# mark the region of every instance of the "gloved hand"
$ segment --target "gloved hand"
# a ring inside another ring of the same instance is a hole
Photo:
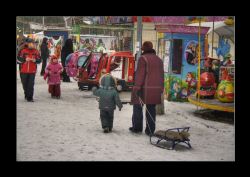
[[[136,94],[138,97],[142,97],[142,93],[141,90],[138,90],[136,93]]]
[[[31,61],[31,58],[28,57],[24,60],[28,61]]]

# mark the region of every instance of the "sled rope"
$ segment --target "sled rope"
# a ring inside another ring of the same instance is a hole
[[[148,110],[146,106],[145,105],[146,110],[150,116],[151,120],[155,123],[155,122],[152,117],[152,116]],[[147,120],[147,117],[146,119],[146,123],[147,123],[151,136],[153,134],[150,128],[149,124]],[[139,101],[141,105],[141,107],[143,107],[143,103],[144,104],[141,98],[138,96],[139,97]],[[142,108],[142,112],[143,114],[143,110]]]

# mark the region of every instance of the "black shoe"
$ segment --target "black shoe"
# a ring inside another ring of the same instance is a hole
[[[151,133],[146,131],[145,130],[145,134],[149,136],[151,136]]]
[[[27,96],[25,96],[25,100],[27,100]]]
[[[136,130],[132,127],[130,127],[129,130],[134,133],[141,133],[141,131]]]
[[[108,133],[109,132],[109,128],[105,127],[107,128],[104,128],[104,133]]]
[[[109,132],[112,132],[112,128],[109,128]]]
[[[27,96],[26,100],[29,102],[34,102],[33,97],[29,97]]]

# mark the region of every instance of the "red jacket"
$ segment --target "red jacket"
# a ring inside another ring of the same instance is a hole
[[[21,63],[21,71],[19,72],[24,73],[36,73],[37,65],[37,64],[41,62],[41,60],[39,52],[37,49],[33,49],[25,48],[22,51],[21,49],[20,55],[18,57],[18,63]],[[31,61],[26,61],[26,58],[32,58],[36,60],[35,62]]]

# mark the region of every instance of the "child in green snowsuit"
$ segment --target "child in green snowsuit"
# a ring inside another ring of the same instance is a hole
[[[100,78],[100,88],[94,91],[93,93],[100,98],[99,101],[100,116],[101,120],[102,128],[104,129],[104,133],[106,133],[111,132],[113,127],[114,111],[116,108],[116,104],[118,107],[120,112],[123,106],[120,100],[119,95],[116,90],[115,88],[116,82],[114,78],[109,74],[106,74]]]

